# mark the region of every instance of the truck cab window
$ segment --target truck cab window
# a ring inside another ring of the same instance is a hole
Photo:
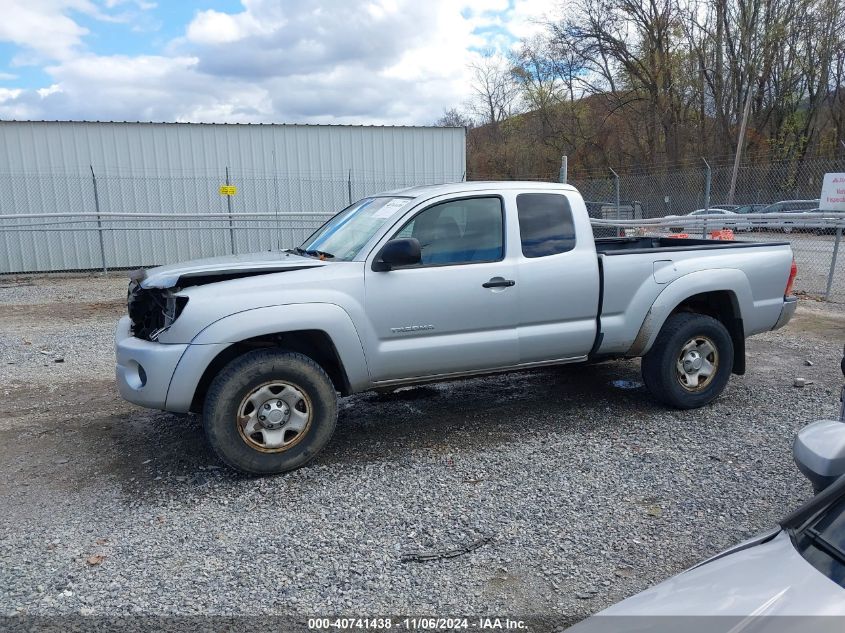
[[[503,259],[503,211],[500,197],[480,197],[450,201],[435,205],[424,210],[407,223],[394,237],[401,238],[413,237],[420,241],[422,258],[421,265],[461,264],[497,261]]]
[[[573,218],[569,203],[565,195],[541,193],[527,193],[517,195],[517,207],[523,256],[530,258],[534,258],[557,254],[572,250],[575,246],[576,240]]]

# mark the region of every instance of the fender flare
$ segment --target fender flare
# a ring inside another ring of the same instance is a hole
[[[668,284],[655,300],[645,317],[636,337],[626,356],[633,357],[643,356],[650,350],[669,315],[683,302],[693,296],[709,292],[728,292],[732,297],[736,313],[735,318],[742,320],[753,308],[753,297],[748,277],[739,269],[710,269],[693,272],[682,276]]]
[[[365,355],[359,335],[349,314],[338,305],[327,303],[308,303],[304,304],[287,304],[254,308],[231,314],[208,325],[193,338],[180,359],[173,373],[167,393],[166,408],[171,411],[184,412],[189,411],[198,385],[206,369],[219,354],[232,345],[254,337],[301,330],[319,330],[325,332],[333,344],[352,392],[363,390],[371,384]]]

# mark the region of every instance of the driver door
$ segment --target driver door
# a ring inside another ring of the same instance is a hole
[[[498,196],[473,196],[433,204],[417,213],[388,238],[413,237],[421,241],[422,263],[382,272],[372,271],[372,255],[365,268],[365,306],[370,328],[367,358],[373,381],[378,382],[496,369],[519,363],[519,350],[516,327],[517,307],[514,263],[505,257],[505,212],[503,200]]]

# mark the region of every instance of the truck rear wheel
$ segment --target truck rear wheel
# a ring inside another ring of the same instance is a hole
[[[250,352],[234,359],[222,369],[212,382],[205,397],[203,424],[209,442],[219,457],[232,468],[251,474],[275,474],[299,468],[316,455],[328,442],[334,431],[337,415],[337,396],[333,384],[322,368],[310,358],[302,354],[271,349],[263,349]]]
[[[734,349],[730,334],[721,322],[709,316],[690,313],[672,314],[664,324],[652,348],[642,359],[642,374],[645,385],[655,398],[675,408],[686,409],[701,407],[713,401],[724,389],[732,372]]]

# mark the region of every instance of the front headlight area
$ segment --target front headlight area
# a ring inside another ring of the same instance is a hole
[[[188,298],[184,296],[178,296],[172,293],[169,293],[166,298],[166,306],[164,314],[165,320],[164,330],[168,328],[178,319],[188,302]]]
[[[157,341],[160,335],[168,330],[179,317],[188,302],[188,297],[178,295],[179,288],[165,289],[146,289],[136,282],[131,282],[129,289],[127,306],[129,316],[131,320],[131,332],[135,337],[150,341]]]

